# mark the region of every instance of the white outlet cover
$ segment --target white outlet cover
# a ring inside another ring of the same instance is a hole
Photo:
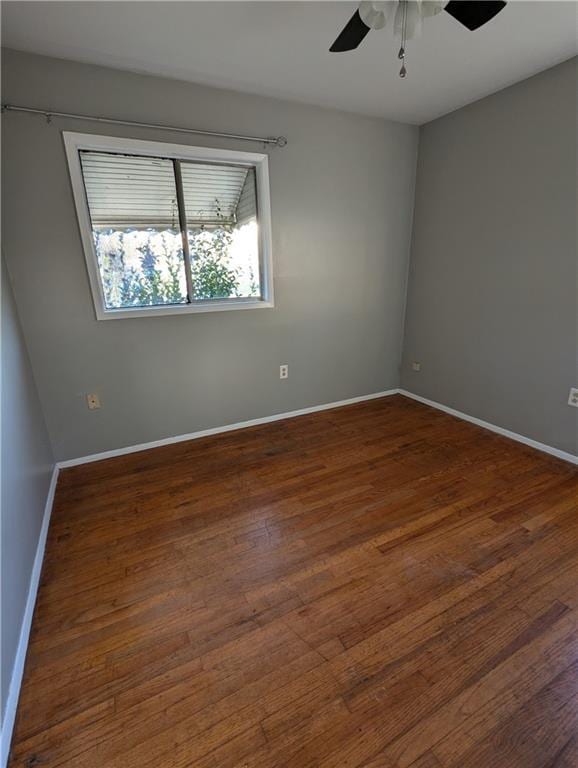
[[[571,388],[570,391],[568,402],[568,405],[576,407],[578,407],[578,388]]]

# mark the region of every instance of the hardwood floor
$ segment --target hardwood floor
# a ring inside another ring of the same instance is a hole
[[[577,473],[570,465],[399,396],[388,398],[65,470],[59,482],[12,749],[11,766],[86,768],[511,768],[567,768],[578,765],[578,562]]]

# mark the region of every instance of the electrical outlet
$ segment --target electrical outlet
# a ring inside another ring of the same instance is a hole
[[[101,406],[99,396],[95,393],[91,393],[86,396],[87,405],[90,410],[99,409]]]
[[[287,379],[288,377],[288,365],[286,364],[282,364],[284,365],[280,365],[279,374],[279,378],[282,379]]]
[[[419,362],[415,361],[413,362],[412,363],[412,370],[418,372],[421,370],[421,363]]]
[[[578,388],[572,388],[571,387],[568,401],[568,405],[576,407],[578,407]]]

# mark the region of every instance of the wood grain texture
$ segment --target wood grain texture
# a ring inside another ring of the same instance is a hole
[[[405,398],[396,396],[73,468],[60,475],[9,765],[15,767],[114,768],[540,768],[575,765],[578,704],[578,560],[577,473],[574,467]]]

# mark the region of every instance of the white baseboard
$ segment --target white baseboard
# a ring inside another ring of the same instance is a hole
[[[112,450],[77,458],[58,462],[58,467],[62,469],[124,455],[145,450],[191,440],[282,420],[371,400],[393,395],[399,393],[398,389],[389,390],[319,405],[236,423],[203,430]]]
[[[155,448],[264,424],[380,398],[396,394],[400,394],[491,431],[576,465],[578,465],[578,456],[566,452],[459,411],[406,390],[397,388],[366,395],[258,418],[171,437],[58,462],[57,467],[62,469]]]
[[[0,768],[6,768],[21,686],[33,615],[38,591],[48,532],[59,471],[59,466],[55,465],[53,471],[44,510],[44,514],[31,575],[27,599],[21,626],[20,635],[12,673],[2,726],[0,738]]]
[[[483,428],[511,439],[538,450],[546,453],[578,466],[578,456],[569,453],[542,443],[527,437],[469,415],[439,403],[420,396],[404,389],[399,389],[398,392],[407,397],[461,419],[472,423]]]

